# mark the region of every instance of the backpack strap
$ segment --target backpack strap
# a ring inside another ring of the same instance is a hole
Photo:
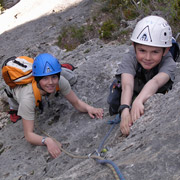
[[[140,64],[139,62],[137,65],[135,78],[140,79],[141,79],[144,84],[147,82],[145,77],[143,73],[143,68]]]
[[[156,66],[152,69],[151,68],[151,73],[149,77],[145,76],[146,71],[147,72],[140,64],[139,62],[137,65],[136,73],[135,77],[142,80],[143,83],[145,84],[157,74],[158,74],[158,65]]]
[[[42,97],[41,96],[39,88],[37,86],[37,81],[36,83],[35,78],[33,78],[32,83],[33,92],[34,94],[36,107],[39,107],[40,109]],[[60,89],[58,84],[56,88],[56,93],[58,93]]]
[[[59,87],[59,83],[56,88],[55,98],[56,97],[60,96],[59,95],[60,88]]]
[[[37,83],[33,77],[32,86],[35,99],[35,103],[38,108],[40,104],[42,99],[41,96],[39,88],[37,87]]]
[[[56,88],[56,92],[60,91],[59,83]]]
[[[175,62],[176,62],[179,57],[180,53],[180,48],[178,43],[174,37],[172,37],[172,46],[170,47],[170,51]]]

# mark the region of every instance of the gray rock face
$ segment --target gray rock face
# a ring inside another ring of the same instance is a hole
[[[114,43],[105,44],[96,38],[80,46],[71,52],[65,52],[53,44],[59,32],[56,26],[47,32],[41,33],[43,29],[40,23],[49,25],[49,23],[52,19],[58,24],[58,16],[70,15],[72,13],[76,14],[77,19],[88,10],[88,6],[91,1],[87,0],[82,2],[77,6],[65,12],[48,16],[26,24],[11,31],[2,34],[0,38],[3,46],[0,50],[1,57],[1,61],[12,55],[30,55],[34,56],[38,53],[45,52],[51,53],[61,60],[59,62],[68,62],[78,67],[75,71],[78,77],[78,81],[72,88],[78,97],[89,104],[104,109],[104,116],[103,120],[92,119],[86,114],[78,112],[61,96],[56,99],[52,99],[50,108],[45,111],[37,120],[38,127],[45,131],[63,144],[63,148],[69,152],[78,155],[88,155],[96,150],[111,127],[106,121],[112,120],[116,117],[110,117],[108,111],[107,97],[109,92],[109,87],[114,77],[117,67],[126,51],[128,51],[129,45],[121,45]],[[180,79],[179,71],[180,67],[177,62],[178,69],[175,82],[172,90],[165,95],[157,94],[150,98],[145,104],[145,114],[139,119],[135,123],[132,127],[130,135],[126,138],[121,135],[119,128],[119,124],[114,128],[105,144],[109,149],[105,155],[106,159],[112,160],[119,168],[121,172],[127,180],[143,180],[147,179],[152,180],[180,180],[180,145],[179,141],[180,137],[180,122],[179,113],[180,105],[179,101],[180,87],[179,79]],[[52,159],[47,152],[46,147],[42,146],[34,146],[27,143],[24,137],[23,132],[22,122],[19,121],[14,124],[10,123],[5,127],[0,130],[0,180],[7,180],[90,180],[110,180],[115,178],[112,172],[107,166],[101,165],[91,158],[83,159],[73,158],[62,152],[61,156],[56,159]],[[37,127],[35,131],[40,134],[42,134]],[[32,33],[30,27],[37,30]],[[17,39],[21,33],[22,40]],[[38,24],[40,29],[35,29]],[[30,31],[23,31],[28,29]]]
[[[20,0],[4,0],[3,3],[4,8],[7,9],[8,9],[12,7],[17,4]]]

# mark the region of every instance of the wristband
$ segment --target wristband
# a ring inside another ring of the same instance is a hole
[[[42,145],[46,145],[45,144],[46,137],[43,137],[41,143],[42,141]]]
[[[122,104],[122,106],[121,104],[118,110],[118,111],[121,116],[122,111],[126,108],[130,109],[130,106],[126,104]]]

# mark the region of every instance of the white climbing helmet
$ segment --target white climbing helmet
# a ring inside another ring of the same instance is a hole
[[[151,46],[162,47],[171,47],[172,45],[172,32],[171,28],[167,22],[166,20],[161,17],[157,16],[151,16],[153,15],[149,16],[148,16],[139,21],[136,26],[131,37],[131,39],[132,41],[137,43]]]

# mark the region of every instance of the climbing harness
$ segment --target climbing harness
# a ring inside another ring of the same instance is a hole
[[[120,122],[119,113],[115,118],[114,120],[110,120],[109,119],[108,124],[112,125],[108,132],[103,139],[98,148],[98,149],[88,155],[80,156],[82,155],[75,155],[69,152],[62,148],[61,144],[55,138],[50,136],[49,134],[42,130],[41,130],[37,124],[37,123],[35,124],[36,126],[41,132],[42,133],[48,137],[52,138],[57,144],[61,151],[68,155],[69,156],[73,158],[82,159],[88,159],[90,158],[95,160],[99,163],[103,165],[106,164],[112,171],[114,175],[115,179],[116,180],[125,180],[118,167],[113,161],[105,159],[101,156],[101,153],[105,143],[116,124],[118,124]]]

